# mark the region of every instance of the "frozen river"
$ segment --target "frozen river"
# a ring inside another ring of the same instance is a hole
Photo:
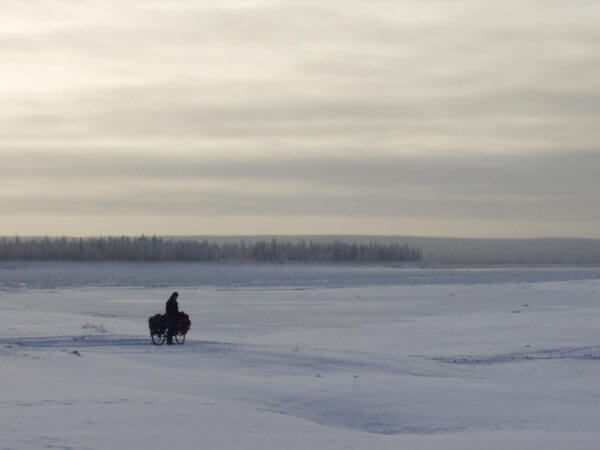
[[[97,286],[116,287],[186,287],[209,286],[221,288],[254,287],[324,287],[352,287],[386,285],[413,285],[522,283],[600,279],[600,266],[548,267],[515,266],[497,267],[453,267],[386,266],[289,264],[231,264],[209,263],[134,263],[120,262],[116,263],[96,262],[0,262],[0,289],[49,289]]]
[[[596,449],[600,438],[600,268],[592,267],[425,268],[295,265],[72,263],[18,263],[0,263],[0,379],[0,432],[3,448],[140,449],[301,449]],[[180,307],[192,317],[192,329],[184,346],[152,346],[147,330],[147,317],[162,310],[171,290],[180,291]]]

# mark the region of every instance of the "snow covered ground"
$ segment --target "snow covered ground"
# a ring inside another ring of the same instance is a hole
[[[0,449],[127,449],[597,449],[600,444],[600,268],[419,269],[409,268],[163,264],[112,264],[0,263]],[[180,307],[192,317],[192,329],[184,346],[153,346],[147,332],[147,317],[161,311],[171,290],[180,291]]]

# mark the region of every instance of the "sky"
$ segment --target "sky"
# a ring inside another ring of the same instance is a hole
[[[596,0],[368,0],[223,0],[217,1],[117,0],[0,1],[0,235],[241,234],[367,234],[478,237],[600,237],[600,3]]]

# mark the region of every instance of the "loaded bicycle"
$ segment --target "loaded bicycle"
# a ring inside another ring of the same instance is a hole
[[[169,323],[166,315],[156,314],[148,319],[149,323],[150,334],[153,344],[158,345],[162,345],[166,341],[168,332],[169,332],[168,325]],[[187,332],[188,332],[191,326],[191,322],[188,315],[181,311],[175,324],[176,330],[172,333],[177,344],[182,345],[185,341]]]

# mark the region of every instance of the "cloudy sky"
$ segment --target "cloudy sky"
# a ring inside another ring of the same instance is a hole
[[[0,1],[0,234],[179,234],[334,233],[439,235],[444,236],[600,236],[600,3],[596,0],[341,0],[238,0],[234,1],[110,0]]]

